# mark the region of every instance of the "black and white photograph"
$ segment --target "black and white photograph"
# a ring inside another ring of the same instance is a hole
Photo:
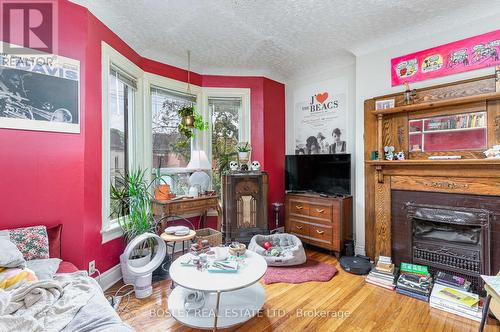
[[[34,57],[22,56],[9,56],[2,53],[0,67],[0,127],[14,129],[79,133],[80,129],[79,94],[79,61],[51,55]]]
[[[348,147],[346,131],[347,125],[346,104],[347,96],[345,92],[345,79],[337,79],[333,80],[323,81],[302,87],[294,92],[295,109],[294,116],[294,125],[295,155],[305,154],[309,155],[314,154],[340,154],[348,152]]]
[[[375,106],[376,110],[386,109],[395,107],[395,99],[386,99],[382,100],[378,100],[375,102]]]

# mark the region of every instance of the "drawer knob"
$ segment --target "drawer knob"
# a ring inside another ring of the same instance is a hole
[[[319,234],[323,234],[325,232],[323,231],[317,230],[315,231]]]
[[[296,205],[296,209],[299,210],[303,209],[303,206],[299,205]]]
[[[316,209],[316,212],[319,213],[324,213],[324,209]]]
[[[304,227],[302,226],[296,225],[297,230],[298,229],[302,229]]]

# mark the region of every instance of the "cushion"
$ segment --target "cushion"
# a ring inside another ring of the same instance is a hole
[[[57,258],[50,258],[48,259],[35,259],[27,261],[26,267],[34,272],[38,280],[52,279],[57,271],[60,265],[61,259]]]
[[[61,241],[62,225],[57,225],[55,226],[47,227],[47,231],[49,246],[49,257],[52,258],[61,258]]]
[[[307,259],[305,253],[302,243],[299,238],[294,235],[285,233],[283,234],[261,235],[255,235],[251,240],[248,249],[257,253],[263,257],[269,266],[291,266],[305,263]],[[263,243],[270,242],[274,248],[278,248],[281,253],[281,256],[270,256],[267,250],[263,248]]]
[[[22,254],[15,244],[11,242],[9,236],[0,236],[0,267],[14,268],[15,267],[24,267],[25,263],[25,260]]]
[[[46,226],[31,226],[33,227],[18,228],[0,232],[0,236],[8,232],[11,242],[13,242],[22,253],[25,260],[49,258],[49,247]]]
[[[7,290],[12,289],[24,283],[27,282],[38,281],[34,272],[26,268],[22,269],[23,268],[0,268],[0,289],[5,289]]]
[[[78,268],[70,262],[62,261],[61,263],[60,261],[59,267],[56,273],[72,273],[78,271]]]

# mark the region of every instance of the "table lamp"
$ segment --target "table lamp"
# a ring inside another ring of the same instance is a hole
[[[189,179],[190,188],[195,187],[199,188],[200,193],[207,191],[209,187],[210,183],[210,177],[204,170],[211,170],[211,165],[205,152],[201,150],[194,150],[191,154],[191,158],[186,168],[189,170],[194,170]]]

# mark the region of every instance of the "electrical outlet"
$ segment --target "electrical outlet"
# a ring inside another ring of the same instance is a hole
[[[88,272],[89,276],[93,275],[94,274],[96,269],[95,264],[95,260],[93,260],[89,262],[88,267]]]

